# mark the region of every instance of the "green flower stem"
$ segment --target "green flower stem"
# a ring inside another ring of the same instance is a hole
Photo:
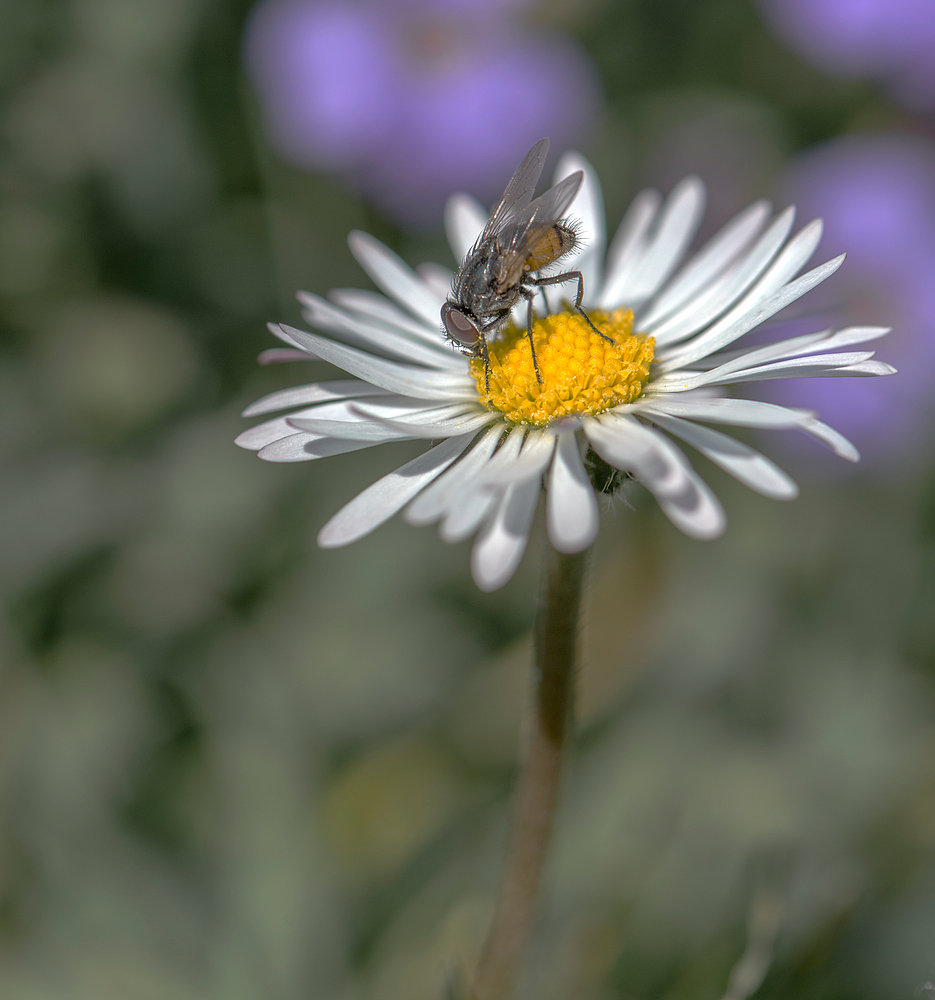
[[[474,1000],[509,1000],[517,983],[535,918],[537,900],[557,802],[563,750],[572,715],[576,645],[583,583],[587,552],[564,555],[549,547],[537,614],[535,664],[536,692],[535,709],[528,721],[522,761],[516,790],[513,823],[506,864],[493,924],[481,954],[473,985]]]

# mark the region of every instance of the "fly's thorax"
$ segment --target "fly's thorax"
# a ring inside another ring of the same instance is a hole
[[[647,382],[655,347],[654,338],[633,334],[633,312],[621,309],[609,314],[594,311],[590,317],[602,334],[595,333],[581,315],[567,312],[550,315],[536,320],[533,329],[536,357],[542,381],[537,380],[526,330],[507,327],[501,342],[488,342],[489,376],[483,360],[471,361],[470,366],[482,404],[516,424],[543,427],[562,417],[592,415],[639,399]]]
[[[504,253],[494,239],[472,250],[461,266],[456,279],[455,293],[464,310],[478,317],[485,317],[509,311],[519,298],[521,293],[518,284],[511,283],[504,287],[505,259]]]

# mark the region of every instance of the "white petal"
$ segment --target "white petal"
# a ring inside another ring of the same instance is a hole
[[[423,364],[431,367],[458,370],[464,368],[460,359],[445,347],[445,342],[440,332],[431,344],[392,329],[385,324],[376,324],[370,319],[358,319],[337,306],[318,296],[301,291],[297,296],[303,305],[302,315],[311,325],[338,336],[343,341],[369,350],[373,349],[406,362]]]
[[[690,341],[666,354],[659,367],[664,371],[696,361],[731,344],[741,336],[803,295],[837,270],[845,258],[844,254],[785,284],[804,264],[811,256],[821,237],[821,220],[815,220],[793,238],[746,296],[732,309],[711,327]]]
[[[798,487],[790,477],[764,456],[748,446],[721,432],[678,418],[656,414],[651,418],[660,427],[690,444],[716,464],[750,488],[768,497],[787,500],[795,498],[798,494]]]
[[[496,510],[479,534],[472,551],[471,564],[473,577],[481,591],[490,592],[502,587],[513,575],[520,562],[528,540],[529,531],[536,508],[541,487],[538,478],[510,486],[504,492]]]
[[[390,396],[386,400],[371,404],[367,413],[362,412],[355,401],[338,402],[310,408],[285,416],[290,426],[311,433],[354,439],[378,441],[423,436],[407,429],[402,431],[392,426],[393,421],[411,421],[413,425],[426,425],[439,426],[453,416],[464,412],[464,403],[458,403],[439,406],[433,402],[412,400],[405,397]]]
[[[341,288],[329,290],[328,297],[335,303],[353,313],[375,320],[381,325],[401,330],[436,348],[440,342],[443,348],[451,346],[442,333],[440,315],[430,324],[415,318],[380,293],[369,290],[349,288]],[[455,358],[462,358],[457,352],[451,351]],[[465,359],[464,364],[466,369],[467,363]]]
[[[629,472],[653,493],[664,512],[680,530],[695,538],[711,538],[723,533],[726,521],[721,504],[706,485],[694,472],[684,455],[662,435],[627,416],[606,415],[585,423],[585,433],[598,455],[615,467]]]
[[[860,456],[856,447],[841,434],[829,426],[815,418],[805,420],[799,425],[800,429],[828,446],[835,454],[844,459],[853,462],[859,461]]]
[[[602,281],[602,271],[606,238],[604,206],[600,185],[593,166],[577,152],[567,152],[560,158],[554,178],[554,184],[581,170],[584,176],[568,214],[578,222],[579,243],[572,255],[560,262],[561,270],[580,270],[583,276],[584,290],[583,306],[589,307],[597,300]]]
[[[789,428],[799,426],[803,421],[814,416],[811,411],[789,408],[775,404],[753,400],[718,397],[689,399],[676,395],[668,395],[636,404],[632,408],[633,412],[659,413],[689,419],[756,428]]]
[[[401,394],[429,399],[455,400],[460,399],[476,399],[476,385],[469,375],[437,371],[406,365],[380,358],[321,336],[280,324],[281,336],[303,346],[307,345],[324,360],[374,384]]]
[[[429,324],[440,324],[440,308],[444,301],[400,258],[382,243],[369,234],[356,229],[348,235],[348,244],[353,254],[375,283],[388,295],[406,309]]]
[[[600,514],[597,500],[580,455],[576,432],[566,431],[559,435],[549,477],[546,506],[546,520],[548,533],[551,544],[558,552],[573,553],[581,551],[592,544],[597,535],[600,523]]]
[[[868,326],[845,328],[835,331],[824,344],[815,345],[824,350],[832,349],[864,343],[879,339],[887,335],[892,331],[892,327]],[[792,356],[792,352],[786,351],[782,356],[788,357]],[[782,345],[776,344],[777,349]]]
[[[483,482],[478,484],[485,485],[498,482],[497,477],[504,471],[513,469],[524,443],[527,432],[523,426],[514,426],[485,467]]]
[[[483,467],[488,461],[502,435],[502,427],[498,426],[489,429],[463,457],[415,498],[406,511],[406,520],[413,524],[428,524],[442,517],[451,503],[474,483]]]
[[[444,471],[470,443],[471,437],[467,435],[461,438],[450,438],[374,483],[347,504],[331,518],[318,534],[318,545],[328,548],[346,545],[366,535],[390,518],[422,489]]]
[[[311,417],[360,422],[361,416],[360,407],[366,406],[369,412],[369,418],[408,419],[419,420],[424,413],[426,419],[430,419],[438,411],[454,412],[468,405],[460,401],[449,403],[410,397],[394,394],[388,394],[382,397],[375,397],[362,402],[353,399],[324,404],[288,416]]]
[[[518,455],[507,459],[502,448],[479,476],[479,481],[486,485],[505,486],[517,481],[539,475],[548,467],[555,445],[555,434],[539,430],[532,430],[526,436]]]
[[[295,433],[295,428],[288,420],[296,418],[314,418],[341,421],[361,421],[352,404],[352,402],[338,400],[307,408],[263,422],[241,433],[235,441],[239,446],[253,450],[257,450],[278,439]],[[423,400],[418,400],[387,393],[380,393],[385,398],[378,404],[371,404],[382,414],[388,416],[399,416],[437,407],[437,403]]]
[[[831,373],[833,376],[842,375],[875,376],[896,374],[898,370],[894,367],[886,363],[874,360],[848,366]]]
[[[250,404],[242,413],[242,417],[251,417],[296,406],[352,398],[387,395],[389,391],[358,379],[346,379],[297,386],[271,393]]]
[[[466,406],[462,403],[440,403],[435,400],[418,399],[392,393],[388,393],[381,397],[374,397],[366,403],[373,415],[394,419],[418,419],[421,414],[432,414],[440,409],[446,411]],[[348,422],[360,422],[362,418],[358,408],[362,404],[353,399],[347,399],[324,403],[285,415],[285,419],[300,418],[310,418]]]
[[[866,375],[891,374],[895,371],[887,364],[870,360],[874,352],[850,352],[792,358],[771,364],[721,373],[717,370],[704,380],[705,385],[723,385],[790,377],[798,378],[815,377],[832,377],[844,375]]]
[[[498,498],[496,491],[492,489],[470,489],[453,501],[446,516],[440,526],[439,533],[441,538],[448,543],[460,542],[474,533],[483,521]]]
[[[685,350],[679,356],[684,363],[693,363],[728,345],[803,295],[836,271],[845,258],[841,256],[818,267],[784,286],[729,325],[716,324],[716,335],[709,338],[708,333],[703,334],[685,346]],[[663,373],[676,367],[673,359],[661,362],[659,368]],[[708,384],[704,381],[697,384]]]
[[[795,209],[791,206],[778,216],[745,257],[734,267],[713,282],[710,286],[662,322],[642,327],[656,338],[657,349],[684,339],[702,329],[736,302],[758,278],[771,262],[788,236],[795,218]]]
[[[775,404],[752,400],[720,398],[700,399],[688,399],[671,394],[630,407],[630,412],[646,412],[653,420],[653,413],[719,423],[766,429],[797,428],[823,442],[842,458],[855,462],[859,460],[858,450],[840,433],[818,420],[813,412],[805,409],[788,408]]]
[[[638,194],[625,215],[609,248],[606,265],[605,282],[600,297],[599,306],[604,309],[612,309],[621,305],[623,289],[627,286],[643,252],[646,236],[658,212],[661,202],[661,196],[656,190],[648,189]]]
[[[338,437],[350,440],[368,441],[374,443],[409,439],[419,435],[400,430],[375,421],[356,420],[335,420],[316,418],[286,417],[288,424],[297,430],[321,436]]]
[[[832,330],[826,329],[758,347],[749,346],[722,351],[707,357],[689,367],[699,370],[712,370],[716,368],[721,371],[751,367],[763,361],[772,360],[815,352],[823,348],[824,344],[832,334]]]
[[[261,423],[242,432],[235,438],[235,445],[248,450],[258,451],[273,442],[285,437],[291,436],[295,434],[294,428],[286,422],[286,417],[279,417]]]
[[[446,300],[451,292],[454,273],[451,269],[435,262],[428,261],[417,265],[416,271],[442,301]]]
[[[836,331],[826,330],[781,341],[763,347],[736,353],[736,357],[718,366],[720,371],[726,372],[732,367],[737,370],[752,368],[768,362],[824,352],[842,347],[852,346],[881,338],[890,332],[891,328],[881,327],[851,327]]]
[[[316,356],[307,351],[291,348],[273,348],[262,351],[258,356],[257,361],[260,365],[299,361],[314,361],[319,360]]]
[[[493,413],[485,410],[478,412],[475,407],[468,410],[462,408],[445,408],[454,411],[451,416],[446,417],[440,411],[436,414],[425,414],[423,419],[418,420],[375,417],[374,419],[387,428],[406,436],[428,439],[456,436],[470,432],[474,433],[480,429],[489,425],[497,419]],[[359,407],[362,413],[364,408]]]
[[[446,205],[444,217],[446,233],[456,261],[460,263],[479,237],[488,220],[488,213],[478,201],[468,194],[459,193],[450,197]]]
[[[677,185],[668,197],[660,215],[656,230],[649,240],[642,257],[626,285],[619,290],[621,301],[635,305],[653,295],[661,288],[677,266],[688,247],[699,225],[704,208],[705,196],[704,184],[696,177],[688,177]]]
[[[314,460],[319,458],[342,454],[373,447],[375,442],[320,437],[322,436],[303,433],[297,433],[279,439],[260,450],[257,456],[262,460],[275,463],[290,463]]]
[[[895,368],[882,362],[870,360],[875,352],[865,351],[796,357],[771,364],[739,369],[735,360],[706,372],[671,372],[651,383],[653,394],[680,392],[705,387],[710,387],[781,378],[831,377],[849,375],[882,375],[895,373]]]
[[[648,331],[704,288],[708,287],[715,277],[732,264],[737,256],[760,231],[769,214],[770,207],[767,201],[757,201],[728,223],[702,247],[653,303],[650,310],[640,318],[640,330]]]

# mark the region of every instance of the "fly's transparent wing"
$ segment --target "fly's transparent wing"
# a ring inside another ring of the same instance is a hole
[[[578,171],[563,180],[530,204],[515,216],[509,217],[495,236],[501,253],[501,272],[498,276],[497,285],[499,291],[511,286],[520,280],[531,257],[541,253],[543,239],[562,218],[577,193],[583,178],[583,172]],[[546,266],[570,250],[570,246],[565,250],[548,254],[541,263]]]
[[[507,219],[512,217],[514,213],[524,209],[530,204],[538,180],[544,166],[550,143],[549,138],[544,138],[531,149],[515,172],[499,202],[491,213],[490,219],[478,240],[478,244],[499,230]]]
[[[529,243],[530,238],[561,220],[577,193],[583,178],[583,171],[578,171],[565,178],[515,215],[511,215],[502,228],[500,242],[503,249],[522,256]]]

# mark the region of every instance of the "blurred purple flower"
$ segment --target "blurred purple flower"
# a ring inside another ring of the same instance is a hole
[[[842,138],[805,154],[791,165],[783,185],[783,197],[797,204],[802,218],[825,217],[824,250],[831,255],[847,250],[848,260],[834,280],[813,293],[812,305],[829,310],[828,325],[839,325],[851,318],[893,326],[886,357],[900,372],[893,380],[873,380],[856,393],[848,379],[813,380],[803,392],[803,382],[776,383],[769,396],[787,405],[813,408],[855,442],[866,458],[865,467],[895,465],[932,449],[935,371],[935,143],[917,138],[869,134]],[[818,329],[813,319],[806,328]]]
[[[270,138],[286,159],[327,169],[344,169],[357,162],[388,129],[387,111],[398,97],[393,91],[396,77],[395,54],[386,33],[370,11],[348,3],[312,4],[296,0],[274,0],[258,7],[249,23],[247,39],[247,59],[261,96]]]
[[[888,80],[894,97],[913,108],[922,109],[935,107],[935,10],[932,0],[759,0],[766,19],[784,41],[807,59],[828,72],[838,75],[879,77]]]
[[[565,36],[523,33],[509,17],[523,0],[395,0],[390,2],[315,0],[262,0],[247,25],[246,58],[261,101],[270,140],[281,155],[296,166],[342,173],[398,220],[418,224],[438,223],[446,197],[454,190],[465,190],[486,201],[500,193],[504,178],[533,142],[550,134],[555,149],[585,141],[600,103],[596,77],[584,53]]]

